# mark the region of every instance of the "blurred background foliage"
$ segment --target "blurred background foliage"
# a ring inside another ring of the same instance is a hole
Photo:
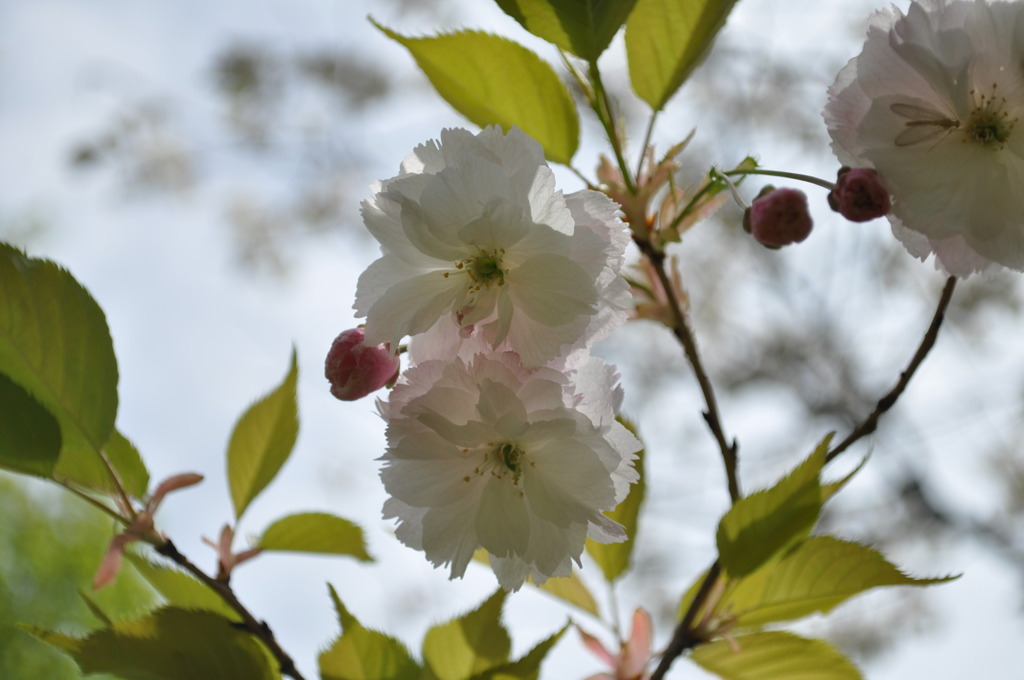
[[[367,242],[358,217],[358,202],[367,195],[375,142],[362,133],[357,121],[403,105],[411,91],[428,88],[411,63],[399,73],[373,55],[338,43],[300,46],[270,43],[242,36],[220,48],[206,69],[202,107],[167,96],[126,97],[114,115],[99,121],[67,150],[67,165],[79,174],[112,177],[124,202],[183,201],[197,193],[214,194],[243,277],[285,279],[300,264],[300,248],[337,233]],[[848,224],[827,212],[824,193],[810,189],[819,237],[782,255],[760,247],[739,228],[741,209],[730,203],[710,221],[694,227],[675,251],[710,375],[720,392],[726,429],[740,440],[741,470],[748,491],[767,483],[829,430],[845,433],[867,414],[902,369],[926,326],[943,277],[908,256],[883,227]],[[866,540],[895,555],[914,555],[914,565],[939,564],[954,544],[985,552],[1017,573],[1017,600],[1024,585],[1024,458],[1020,451],[1024,368],[1019,351],[1022,288],[1018,274],[996,271],[960,284],[935,353],[911,393],[886,417],[870,444],[848,453],[847,470],[870,449],[871,459],[856,486],[828,506],[825,530]],[[650,489],[629,595],[655,609],[663,631],[676,611],[681,575],[702,570],[725,492],[716,451],[699,415],[701,400],[679,349],[665,330],[641,320],[607,341],[602,349],[624,374],[629,415],[638,421],[660,481]],[[697,127],[677,180],[682,185],[698,183],[713,163],[728,167],[752,152],[771,149],[762,166],[830,176],[837,170],[819,114],[827,86],[846,58],[805,48],[785,51],[727,27],[715,49],[660,122],[661,151]],[[0,678],[74,678],[71,663],[13,626],[15,620],[78,633],[96,624],[76,591],[87,588],[112,528],[82,503],[0,476]],[[928,591],[913,591],[853,603],[820,627],[859,662],[869,662],[901,639],[899,632],[926,632],[944,624],[928,615]],[[404,26],[462,26],[466,1],[387,1],[380,13],[403,18]],[[46,208],[0,214],[0,237],[29,244],[50,228]],[[96,597],[109,612],[128,612],[149,597],[133,579],[122,577],[117,587]],[[584,132],[591,142],[576,156],[582,173],[593,177],[599,132],[592,115],[583,112]],[[639,137],[647,111],[625,95],[621,101],[625,127]],[[625,92],[625,65],[606,59],[609,86]],[[941,463],[952,454],[971,460],[969,483]],[[849,35],[858,40],[869,5],[849,10]],[[751,197],[761,185],[751,177],[743,186]],[[679,496],[689,497],[687,514],[679,514]],[[562,175],[566,192],[577,187]]]

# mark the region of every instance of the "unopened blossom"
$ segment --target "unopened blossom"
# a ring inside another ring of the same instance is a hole
[[[778,189],[767,187],[752,202],[744,215],[743,227],[761,244],[771,248],[777,248],[804,241],[811,232],[813,225],[809,212],[806,194],[798,190],[786,188]]]
[[[325,376],[330,383],[331,394],[341,400],[349,401],[359,399],[395,381],[399,371],[400,361],[385,344],[369,345],[365,343],[365,334],[363,328],[355,328],[344,331],[334,340],[325,360]]]
[[[889,192],[875,170],[867,168],[854,168],[844,167],[839,171],[836,184],[828,196],[828,201],[831,208],[849,220],[856,222],[865,222],[886,215],[892,207]]]
[[[446,316],[465,335],[480,334],[491,348],[508,347],[517,352],[528,366],[537,366],[558,355],[563,346],[578,342],[600,311],[609,307],[605,295],[628,295],[624,285],[614,282],[628,235],[612,201],[598,192],[583,192],[569,200],[558,191],[539,144],[515,128],[504,135],[500,128],[490,127],[475,135],[462,129],[443,130],[439,140],[422,144],[402,163],[400,175],[380,183],[373,198],[363,202],[362,213],[367,229],[380,243],[382,254],[358,280],[355,308],[365,318],[366,343],[388,343],[394,349],[404,337],[424,333]],[[578,224],[579,220],[601,224]]]
[[[407,369],[380,409],[387,422],[388,447],[380,476],[390,497],[384,504],[384,517],[397,519],[396,536],[404,543],[423,552],[435,566],[449,566],[451,578],[461,577],[477,548],[488,551],[491,566],[504,589],[515,590],[530,576],[539,584],[550,577],[570,575],[573,560],[578,563],[588,536],[602,543],[625,540],[624,528],[602,514],[623,500],[637,475],[631,464],[640,442],[613,417],[621,396],[615,371],[599,360],[580,356],[562,370],[524,367],[514,353],[476,354],[472,361],[426,361]]]
[[[923,259],[934,253],[937,265],[952,275],[965,276],[995,263],[1024,271],[1024,204],[1019,195],[1024,182],[1024,128],[1017,129],[1024,107],[1024,3],[1012,2],[920,0],[911,3],[905,14],[896,8],[872,14],[863,51],[842,70],[831,90],[825,116],[837,156],[845,166],[873,168],[883,177],[892,194],[892,210],[889,217],[894,233],[912,254]]]

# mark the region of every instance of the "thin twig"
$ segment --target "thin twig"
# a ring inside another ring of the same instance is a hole
[[[665,255],[647,243],[637,239],[637,244],[653,266],[668,300],[673,322],[672,331],[681,344],[698,382],[705,401],[706,409],[702,414],[720,449],[726,473],[730,498],[735,503],[741,496],[738,477],[738,444],[735,439],[730,442],[723,427],[713,386],[703,366],[693,332],[677,298],[674,294],[671,281],[665,269]]]
[[[265,645],[278,662],[282,675],[290,676],[295,680],[304,680],[290,656],[278,643],[270,627],[266,622],[257,620],[238,599],[228,583],[214,578],[208,575],[177,550],[176,546],[168,539],[163,545],[155,546],[156,551],[181,566],[212,590],[242,618],[242,626]]]
[[[870,415],[826,455],[826,463],[837,457],[853,444],[876,430],[880,417],[884,414],[895,404],[934,345],[957,282],[956,277],[950,276],[946,283],[929,326],[907,367],[900,375],[899,379],[892,389],[878,401]]]
[[[649,680],[661,680],[667,673],[675,659],[702,641],[699,637],[693,634],[693,624],[697,614],[701,611],[711,591],[721,572],[720,563],[716,560],[707,573],[700,587],[683,618],[677,626],[674,632],[673,637],[666,648],[657,667],[651,676]]]

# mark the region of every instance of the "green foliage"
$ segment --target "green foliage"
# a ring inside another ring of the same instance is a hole
[[[350,521],[325,513],[302,513],[288,516],[277,521],[267,528],[255,545],[267,550],[310,552],[353,556],[362,561],[373,561],[367,552],[362,529]]]
[[[737,626],[755,626],[774,622],[798,619],[816,612],[827,613],[850,597],[876,587],[905,585],[924,586],[952,580],[947,578],[916,579],[903,573],[876,551],[863,545],[829,536],[819,536],[810,538],[794,547],[779,560],[740,580],[725,597],[720,608],[733,613]]]
[[[53,474],[95,489],[110,490],[112,483],[101,453],[113,430],[118,401],[117,392],[118,371],[112,343],[103,312],[89,294],[69,273],[52,262],[32,258],[6,244],[0,243],[0,371],[34,397],[59,422],[62,447]],[[34,474],[49,467],[50,452],[45,448],[37,452],[22,452],[21,456],[39,456],[40,464],[33,468]],[[40,427],[43,422],[38,416],[33,422]]]
[[[856,667],[839,652],[825,641],[806,639],[783,631],[771,631],[738,636],[733,641],[721,640],[696,647],[689,657],[706,670],[726,680],[859,680],[862,676]]]
[[[595,599],[578,575],[575,570],[569,577],[549,578],[537,588],[596,617],[601,616]]]
[[[0,468],[31,475],[50,478],[61,451],[61,431],[56,418],[28,393],[4,374],[0,373],[0,403],[3,407],[0,411]]]
[[[686,80],[708,51],[714,38],[722,28],[736,0],[638,0],[626,24],[625,38],[630,80],[635,93],[656,111],[660,111]]]
[[[293,348],[289,370],[283,382],[271,392],[253,405],[240,417],[231,436],[227,453],[227,475],[236,518],[240,518],[251,501],[272,481],[291,453],[297,437],[299,427],[296,400],[297,366],[296,355]]]
[[[463,616],[430,629],[424,639],[422,653],[427,668],[436,680],[465,680],[509,660],[511,649],[511,640],[500,620],[506,593],[500,589],[476,609]]]
[[[382,32],[408,49],[440,96],[473,123],[482,127],[495,124],[507,129],[517,127],[540,143],[548,160],[568,165],[577,148],[579,139],[579,123],[575,105],[565,85],[551,67],[530,50],[504,38],[476,31],[467,31],[422,38],[405,37],[375,23]]]
[[[496,0],[500,8],[533,34],[554,44],[560,48],[590,62],[596,61],[626,20],[637,0]]]
[[[343,632],[330,648],[319,655],[319,667],[322,680],[420,680],[421,668],[401,642],[383,633],[364,628],[352,614],[345,608],[333,587],[329,586],[330,595],[336,609]]]
[[[261,644],[247,632],[239,629],[228,619],[209,611],[194,611],[167,606],[137,620],[124,621],[96,631],[84,638],[77,638],[39,629],[31,630],[42,640],[61,649],[73,657],[84,673],[109,672],[127,680],[255,680],[280,678],[280,674],[270,665]]]
[[[149,474],[136,447],[115,428],[103,449],[105,454],[117,471],[120,480],[127,492],[134,497],[139,498],[143,497],[146,493],[149,481]]]
[[[155,563],[135,553],[127,552],[126,558],[142,578],[147,582],[172,606],[183,609],[211,611],[236,621],[240,620],[237,613],[209,588],[190,575],[177,569]]]
[[[560,640],[569,626],[568,624],[557,632],[539,643],[520,659],[493,667],[473,677],[472,680],[538,680],[541,664],[555,644]]]
[[[722,567],[730,577],[741,577],[752,572],[782,550],[807,536],[817,521],[822,505],[822,495],[819,477],[831,437],[826,437],[805,461],[773,487],[740,499],[725,515],[720,522],[716,538]]]
[[[81,677],[77,667],[68,657],[18,628],[17,623],[82,634],[100,624],[81,596],[81,590],[88,587],[110,539],[113,527],[109,518],[79,500],[34,481],[0,473],[0,561],[0,678],[21,679],[72,680]],[[89,595],[99,610],[114,621],[133,616],[155,604],[155,594],[130,570],[124,570],[112,585]]]
[[[586,542],[586,550],[600,567],[606,580],[611,584],[629,570],[638,525],[639,513],[646,493],[646,483],[644,473],[644,462],[645,450],[638,452],[634,466],[640,476],[638,481],[632,485],[626,498],[612,511],[605,513],[609,518],[621,524],[626,529],[627,539],[621,543],[602,544],[588,538]],[[637,437],[637,432],[634,424],[619,415],[619,421]]]

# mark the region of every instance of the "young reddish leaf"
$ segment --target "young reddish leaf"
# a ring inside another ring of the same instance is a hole
[[[422,670],[401,642],[383,633],[366,629],[359,622],[344,606],[333,587],[329,585],[329,591],[342,627],[342,635],[325,651],[318,657],[321,680],[420,680]]]
[[[0,468],[19,473],[48,478],[52,477],[53,469],[59,457],[61,448],[61,431],[57,419],[30,394],[4,374],[0,373],[0,417]]]
[[[430,629],[425,636],[422,650],[424,663],[438,680],[464,680],[488,669],[508,661],[511,650],[511,640],[500,620],[506,592],[500,589],[476,609],[463,616]]]
[[[656,111],[660,111],[703,59],[710,48],[713,40],[723,26],[736,0],[638,0],[626,24],[625,40],[630,78],[635,93]]]
[[[723,517],[719,524],[716,538],[722,567],[731,578],[741,577],[752,572],[785,548],[807,536],[819,517],[822,501],[819,477],[828,445],[827,437],[805,461],[773,487],[740,499]]]
[[[283,382],[271,392],[253,405],[243,414],[237,423],[230,439],[227,455],[227,472],[236,519],[240,518],[251,501],[272,481],[291,453],[298,434],[298,420],[296,398],[297,368],[296,354],[293,348],[289,370]]]
[[[325,513],[301,513],[282,518],[271,525],[256,542],[256,546],[266,550],[307,552],[343,555],[350,555],[362,561],[373,561],[366,550],[365,540],[362,529],[350,521]]]
[[[91,488],[106,490],[111,488],[110,478],[100,453],[113,431],[118,400],[117,391],[118,372],[112,343],[104,314],[89,294],[68,272],[52,262],[31,258],[7,244],[0,243],[0,371],[34,397],[59,422],[62,438],[62,449],[53,473]]]
[[[578,146],[579,124],[575,105],[565,85],[552,68],[530,50],[502,37],[474,31],[467,31],[422,38],[405,37],[375,23],[377,27],[389,37],[407,48],[439,94],[460,113],[480,127],[496,124],[507,130],[515,126],[540,143],[548,160],[565,164],[570,162]]]
[[[744,578],[724,598],[720,608],[731,611],[737,617],[736,626],[758,626],[773,622],[798,619],[816,612],[826,613],[853,596],[876,587],[905,585],[924,586],[950,581],[952,577],[919,579],[906,575],[874,549],[830,536],[818,536],[809,538],[795,547],[779,560]]]
[[[637,0],[496,0],[501,9],[516,20],[529,32],[587,61],[595,61],[607,47],[632,10]]]
[[[222,680],[226,678],[244,678],[248,680],[275,680],[281,676],[271,665],[267,654],[259,642],[249,633],[234,626],[228,619],[209,611],[192,611],[170,607],[154,611],[141,619],[119,622],[80,639],[32,630],[34,635],[71,655],[84,673],[108,673],[127,680]]]
[[[640,476],[637,482],[631,486],[627,496],[614,510],[604,513],[610,518],[623,526],[627,535],[627,540],[616,543],[600,543],[588,538],[585,545],[586,550],[600,567],[606,580],[610,583],[618,579],[629,569],[637,530],[640,509],[645,497],[646,487],[644,471],[644,450],[640,450],[634,465]],[[619,420],[634,436],[638,436],[635,425],[620,416]]]
[[[862,676],[857,668],[844,656],[825,641],[803,638],[783,631],[772,631],[739,636],[731,640],[718,640],[712,643],[699,645],[692,651],[690,658],[704,669],[726,680],[860,680]]]

